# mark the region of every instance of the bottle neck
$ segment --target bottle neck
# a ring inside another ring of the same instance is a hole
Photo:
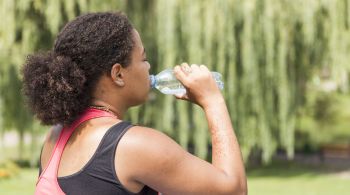
[[[149,76],[150,82],[150,86],[152,89],[156,87],[156,82],[157,84],[155,75],[151,75]]]

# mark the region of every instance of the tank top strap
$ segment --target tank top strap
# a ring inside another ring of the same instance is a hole
[[[51,157],[46,167],[41,174],[38,180],[35,195],[50,194],[65,194],[60,188],[57,181],[57,175],[61,157],[65,146],[70,137],[74,131],[79,125],[88,120],[101,117],[115,117],[114,115],[106,111],[101,110],[92,108],[88,108],[83,112],[79,118],[74,121],[71,125],[63,128],[53,150]]]
[[[131,123],[127,121],[122,121],[109,128],[101,140],[94,154],[86,166],[81,172],[85,172],[94,173],[96,177],[104,178],[108,178],[111,183],[115,183],[118,185],[120,185],[119,181],[116,175],[116,171],[114,166],[115,152],[119,142],[123,136],[129,128],[134,127]]]
[[[121,121],[113,126],[107,131],[105,135],[101,141],[99,146],[96,151],[97,154],[101,154],[102,153],[108,149],[117,147],[118,143],[124,134],[129,128],[133,126],[130,122],[126,121]],[[112,151],[113,153],[115,152],[113,151]]]

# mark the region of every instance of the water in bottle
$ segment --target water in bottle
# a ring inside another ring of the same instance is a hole
[[[155,88],[162,92],[164,94],[168,94],[173,95],[178,94],[176,95],[181,95],[186,93],[186,89],[185,88],[181,83],[182,82],[178,81],[174,74],[172,69],[166,69],[156,75],[150,75],[151,87],[151,88]],[[222,76],[220,73],[216,72],[211,72],[213,77],[215,80],[219,88],[222,90],[224,86],[224,84],[222,81]]]

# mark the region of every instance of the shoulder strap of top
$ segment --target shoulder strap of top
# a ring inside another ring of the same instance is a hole
[[[108,112],[101,110],[90,108],[85,110],[83,114],[69,126],[62,129],[58,140],[55,145],[50,159],[47,166],[41,174],[37,182],[36,190],[35,195],[50,194],[64,194],[60,188],[57,181],[57,174],[60,161],[64,148],[68,140],[76,128],[81,124],[86,121],[94,118],[105,117],[115,117],[114,115]]]

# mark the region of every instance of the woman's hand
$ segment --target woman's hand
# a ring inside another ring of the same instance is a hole
[[[163,193],[171,195],[247,195],[247,184],[244,166],[239,146],[224,99],[210,71],[203,64],[202,66],[184,64],[174,67],[174,72],[177,79],[185,86],[187,93],[182,96],[175,96],[179,99],[187,100],[195,103],[201,106],[205,113],[212,142],[212,162],[211,164],[187,152],[183,148],[170,138],[157,130],[139,126],[131,127],[125,134],[121,140],[116,151],[115,167],[119,169],[119,178],[125,178],[124,183],[127,183],[128,179],[132,183],[143,184]],[[138,190],[143,186],[138,186]],[[190,129],[183,129],[186,131]]]
[[[177,65],[174,69],[174,74],[179,81],[183,84],[186,89],[187,93],[182,95],[175,95],[175,98],[189,101],[199,105],[204,108],[215,102],[223,100],[223,97],[211,73],[205,65],[199,65],[193,64],[190,66],[186,63],[182,63],[181,66]]]

